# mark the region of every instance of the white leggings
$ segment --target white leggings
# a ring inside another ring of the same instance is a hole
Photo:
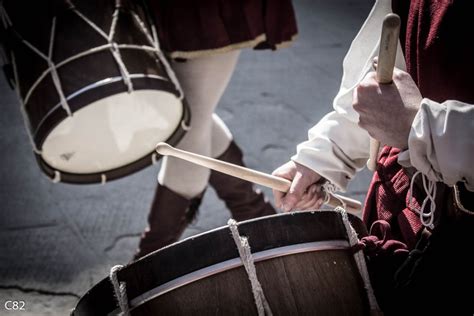
[[[217,115],[213,113],[228,84],[237,62],[240,51],[232,51],[227,53],[187,60],[186,62],[172,62],[172,66],[181,85],[191,111],[191,128],[176,147],[181,149],[208,156],[217,157],[227,149],[232,140],[232,135],[226,125]],[[209,170],[173,157],[164,157],[158,177],[158,182],[186,198],[192,198],[203,192],[208,182],[210,174]]]

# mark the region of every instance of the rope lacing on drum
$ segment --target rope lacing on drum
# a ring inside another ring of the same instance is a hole
[[[228,220],[228,225],[235,243],[237,247],[240,257],[246,271],[251,284],[252,292],[259,316],[273,315],[271,309],[265,296],[261,285],[258,279],[254,262],[249,243],[247,237],[241,237],[238,230],[238,223],[233,219]]]
[[[370,280],[369,274],[368,272],[364,254],[361,248],[358,251],[354,252],[354,258],[358,269],[364,284],[368,298],[369,304],[371,311],[376,312],[380,311]],[[357,233],[350,223],[347,213],[345,209],[341,207],[337,207],[333,210],[341,214],[342,221],[346,231],[349,241],[350,246],[354,249],[357,249],[357,245],[359,244],[359,239]]]
[[[0,2],[0,17],[2,21],[2,25],[3,24],[5,29],[6,29],[12,25],[12,23],[9,17],[4,8],[3,4],[3,0],[1,1]]]
[[[126,316],[130,316],[130,311],[126,289],[126,283],[118,281],[117,273],[124,267],[120,265],[115,265],[117,266],[112,267],[110,271],[110,275],[109,277],[113,287],[116,300],[121,311],[119,315]]]
[[[181,123],[181,128],[185,131],[189,131],[191,128],[191,126],[186,124],[187,123],[183,120]]]
[[[52,178],[51,179],[52,182],[56,184],[57,183],[61,182],[61,173],[59,171],[55,170],[54,173],[54,177]]]
[[[433,229],[434,227],[434,214],[436,209],[436,205],[435,201],[437,188],[436,182],[429,180],[421,171],[417,171],[413,176],[411,180],[410,185],[408,201],[408,205],[409,209],[418,214],[421,222],[424,226]],[[423,188],[426,194],[426,196],[422,203],[421,208],[418,209],[412,202],[413,196],[413,188],[415,181],[416,177],[421,174],[422,177]],[[430,202],[430,208],[429,213],[425,211],[428,202]]]
[[[104,185],[105,185],[107,181],[107,177],[106,174],[101,174],[101,184]]]
[[[50,58],[42,53],[31,44],[25,40],[15,30],[15,33],[20,41],[48,62],[48,67],[36,80],[30,87],[26,93],[24,98],[21,97],[20,86],[17,68],[15,62],[15,57],[13,53],[11,59],[15,80],[18,97],[21,103],[21,110],[27,132],[33,149],[35,153],[41,154],[34,141],[34,137],[39,127],[33,132],[32,126],[26,112],[26,105],[34,91],[37,87],[50,72],[54,84],[60,99],[60,104],[51,109],[46,116],[49,116],[58,106],[62,106],[70,116],[71,111],[60,83],[60,79],[57,73],[57,69],[79,58],[106,50],[110,50],[119,68],[123,80],[127,87],[129,92],[133,90],[132,77],[129,73],[122,60],[120,53],[120,49],[133,49],[147,51],[154,53],[165,68],[168,75],[179,93],[179,98],[183,100],[183,92],[173,71],[160,49],[158,38],[156,34],[156,29],[152,26],[152,31],[153,37],[151,37],[145,25],[136,13],[131,11],[135,21],[141,31],[147,38],[151,46],[144,45],[126,44],[118,44],[113,41],[121,5],[120,1],[116,1],[116,8],[114,12],[111,28],[108,35],[107,34],[75,8],[71,0],[72,11],[102,36],[109,43],[86,50],[63,60],[55,64]],[[0,1],[0,17],[6,29],[12,26],[12,22],[3,5],[3,1]],[[51,56],[54,34],[54,28],[51,36],[50,51]],[[160,79],[166,80],[165,77]]]
[[[72,116],[72,112],[64,94],[56,67],[52,59],[54,43],[55,32],[56,28],[56,17],[53,17],[51,31],[49,47],[47,60],[49,68],[51,69],[51,76],[56,89],[59,96],[61,105],[64,109],[67,112],[68,116]]]
[[[129,93],[133,91],[133,84],[131,80],[130,75],[123,61],[120,53],[119,46],[114,40],[114,37],[117,23],[119,18],[121,6],[120,0],[116,0],[116,3],[114,13],[113,13],[111,26],[108,35],[94,23],[74,7],[73,11],[84,21],[99,34],[107,41],[109,45],[109,49],[117,64],[122,77],[124,82],[128,89]]]
[[[132,11],[132,15],[134,18],[134,20],[141,30],[149,42],[154,48],[154,52],[157,56],[160,61],[165,68],[166,72],[170,78],[179,94],[179,98],[181,101],[184,97],[184,94],[178,80],[167,59],[161,50],[155,26],[152,23],[151,28],[152,32],[151,36],[144,23],[136,13]]]
[[[49,68],[48,69],[51,75],[52,80],[58,94],[60,100],[60,104],[70,117],[72,114],[70,107],[64,94],[59,76],[57,70],[55,63],[52,59],[54,43],[55,32],[56,26],[56,17],[53,17],[52,22],[51,29],[49,46],[48,51],[48,55],[46,55],[29,42],[23,39],[20,40],[29,48],[39,56],[47,62]],[[19,85],[17,80],[18,87]],[[26,104],[26,97],[25,102]]]
[[[158,157],[156,153],[153,153],[151,156],[151,160],[153,165],[156,165],[158,161]]]
[[[60,99],[60,104],[70,117],[72,114],[68,102],[64,95],[59,76],[54,63],[52,59],[56,24],[56,19],[54,16],[52,22],[48,54],[47,56],[33,45],[20,36],[18,36],[21,42],[48,63],[48,68],[47,72],[51,72],[51,77],[57,92]],[[16,89],[18,97],[20,101],[20,107],[26,129],[30,142],[35,153],[40,154],[42,153],[36,146],[32,132],[31,123],[26,112],[26,105],[28,97],[32,90],[30,90],[24,100],[21,95],[18,72],[14,53],[12,51],[11,56],[11,61],[14,75],[14,79],[16,83]],[[8,28],[12,26],[12,22],[5,9],[2,1],[0,4],[0,14],[4,27]]]
[[[41,151],[37,148],[33,135],[31,131],[32,130],[30,120],[26,112],[25,104],[26,104],[21,96],[21,92],[20,87],[18,83],[19,82],[18,73],[16,65],[15,55],[14,55],[12,51],[11,58],[12,67],[13,69],[14,79],[17,84],[16,90],[18,98],[20,101],[20,111],[23,118],[23,120],[26,132],[27,132],[28,138],[32,147],[34,152],[37,154],[41,154]]]

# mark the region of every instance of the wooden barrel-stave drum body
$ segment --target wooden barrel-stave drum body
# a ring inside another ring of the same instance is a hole
[[[369,307],[366,292],[352,253],[340,214],[332,211],[320,211],[275,215],[239,223],[240,234],[247,237],[254,257],[258,278],[274,315],[368,315]],[[119,282],[125,282],[127,294],[132,315],[258,315],[248,277],[240,259],[238,251],[228,227],[223,227],[184,240],[159,250],[121,269],[117,274]],[[93,315],[116,315],[119,311],[111,282],[108,278],[101,281],[82,297],[73,312],[74,316]],[[364,225],[357,217],[349,215],[349,219],[360,236],[367,235]]]

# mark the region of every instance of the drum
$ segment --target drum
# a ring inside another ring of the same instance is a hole
[[[182,137],[190,124],[190,115],[177,80],[160,50],[155,30],[147,16],[143,1],[123,0],[49,0],[45,1],[5,0],[0,3],[0,11],[4,28],[2,36],[6,53],[11,65],[11,75],[21,103],[21,108],[33,148],[41,169],[55,181],[74,183],[90,183],[103,182],[124,176],[148,166],[158,158],[154,152],[154,146],[161,141],[176,144]]]
[[[353,251],[349,246],[347,233],[340,214],[332,211],[318,211],[280,214],[242,222],[238,226],[239,234],[248,238],[255,263],[257,275],[266,298],[274,315],[367,315],[369,311],[368,296],[354,258]],[[117,274],[118,281],[124,284],[131,315],[256,315],[257,311],[249,279],[244,268],[236,245],[228,227],[222,227],[184,240],[163,248],[124,267]],[[81,298],[71,315],[77,316],[102,315],[116,315],[119,311],[112,282],[107,278],[98,283]],[[349,215],[349,220],[360,236],[368,234],[359,218]]]

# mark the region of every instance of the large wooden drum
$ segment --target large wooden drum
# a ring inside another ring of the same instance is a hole
[[[321,211],[275,215],[239,223],[240,235],[248,237],[255,263],[258,278],[274,315],[365,315],[369,313],[369,305],[365,288],[348,242],[348,237],[340,214],[332,211]],[[131,315],[256,315],[257,311],[248,276],[243,266],[235,243],[228,227],[222,227],[184,240],[159,250],[121,269],[117,275],[119,281],[125,283]],[[81,298],[72,314],[76,316],[88,315],[117,315],[119,310],[111,281],[108,277],[100,282]],[[363,224],[358,218],[349,215],[349,219],[360,236],[367,235]]]

